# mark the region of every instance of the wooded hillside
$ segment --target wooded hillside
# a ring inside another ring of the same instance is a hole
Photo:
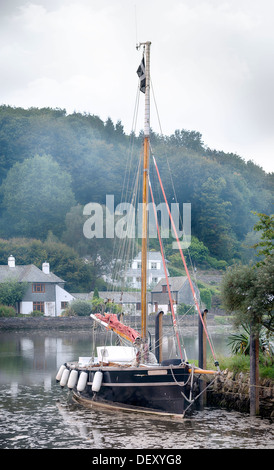
[[[0,235],[3,239],[23,237],[46,241],[50,231],[55,240],[64,242],[77,251],[80,256],[108,250],[100,245],[99,240],[85,240],[82,231],[83,226],[82,207],[89,202],[105,203],[106,194],[114,194],[115,204],[120,202],[125,173],[127,156],[132,152],[132,161],[138,162],[143,136],[125,135],[121,121],[114,124],[110,118],[104,123],[98,116],[78,113],[67,115],[65,110],[56,109],[16,108],[0,106],[0,202],[1,206]],[[207,255],[213,259],[222,260],[229,264],[238,258],[248,262],[249,252],[248,247],[257,241],[252,227],[258,221],[252,211],[269,214],[273,211],[273,174],[266,174],[264,170],[251,161],[246,162],[238,155],[210,149],[204,145],[201,134],[195,131],[177,130],[171,136],[161,136],[151,131],[151,145],[159,167],[169,202],[174,202],[173,185],[176,189],[176,196],[181,208],[183,203],[191,203],[192,234],[195,238],[196,248],[200,242],[200,251],[207,250]]]

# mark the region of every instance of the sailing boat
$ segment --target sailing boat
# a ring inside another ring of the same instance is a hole
[[[150,42],[140,43],[144,49],[144,55],[140,66],[137,71],[140,79],[140,90],[145,93],[145,115],[143,148],[142,225],[141,297],[141,328],[140,332],[120,322],[115,314],[107,313],[92,314],[90,318],[107,330],[112,331],[122,338],[128,345],[112,346],[102,346],[97,348],[97,357],[80,358],[74,362],[67,362],[60,367],[56,377],[62,387],[66,386],[73,391],[73,398],[82,404],[92,407],[96,406],[164,415],[183,416],[194,402],[199,393],[196,386],[198,377],[202,374],[216,374],[219,370],[218,362],[214,361],[217,371],[200,369],[188,363],[180,345],[179,334],[173,307],[161,239],[159,239],[164,265],[173,319],[174,332],[178,342],[180,357],[163,361],[157,359],[150,351],[147,324],[147,244],[148,217],[147,208],[150,190],[152,201],[155,206],[149,178],[150,124]],[[178,245],[193,295],[194,301],[204,327],[205,327],[196,296],[180,245]],[[167,206],[167,202],[156,161],[153,156],[153,160]],[[171,214],[168,208],[172,226],[178,242],[179,241]],[[158,312],[158,317],[163,312]],[[157,213],[155,219],[157,224]],[[158,224],[157,229],[159,235]]]

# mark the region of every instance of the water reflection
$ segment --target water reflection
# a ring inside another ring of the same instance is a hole
[[[92,354],[93,346],[93,339],[92,332],[80,331],[82,332],[41,332],[16,333],[8,332],[0,334],[0,384],[5,384],[13,380],[19,383],[30,384],[39,382],[39,380],[48,382],[53,373],[58,369],[61,364],[67,361],[78,359],[79,356],[88,356]],[[176,357],[176,344],[173,337],[165,334],[163,341],[163,359],[171,357]],[[188,336],[184,340],[184,344],[189,359],[197,359],[198,355],[198,341],[196,337]],[[216,352],[223,355],[227,355],[226,337],[218,334],[214,339]],[[107,336],[103,333],[97,336],[97,341],[94,345],[110,344],[114,344],[115,339]],[[154,338],[152,335],[152,351],[154,347]]]
[[[76,359],[80,356],[90,355],[92,351],[92,332],[44,332],[4,333],[0,334],[0,448],[30,448],[122,449],[221,448],[274,448],[273,429],[268,420],[252,419],[246,414],[212,409],[196,412],[190,418],[182,421],[149,417],[133,413],[111,412],[85,408],[73,402],[70,392],[66,388],[62,390],[55,382],[56,371],[63,362]],[[185,344],[191,358],[197,357],[197,343],[194,338],[186,337]],[[164,343],[164,358],[173,355],[175,346],[172,340],[166,336]],[[224,351],[226,347],[225,337],[219,336],[215,342],[215,351]],[[98,342],[106,341],[104,334]]]

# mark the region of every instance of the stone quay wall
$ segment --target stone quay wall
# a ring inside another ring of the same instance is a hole
[[[237,373],[226,370],[216,377],[215,381],[207,388],[206,395],[206,401],[207,405],[216,406],[248,413],[250,412],[250,400],[249,396],[250,388],[250,376],[248,372],[241,372]],[[274,419],[274,383],[271,379],[261,378],[258,385],[259,393],[259,416]],[[208,382],[212,381],[208,377]]]

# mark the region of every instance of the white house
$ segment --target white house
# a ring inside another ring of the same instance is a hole
[[[165,275],[165,273],[161,254],[162,253],[158,252],[148,251],[147,272],[147,283],[149,287],[155,286]],[[141,288],[141,252],[140,251],[136,257],[133,260],[130,267],[126,272],[126,282],[129,287],[136,288]]]
[[[29,314],[33,311],[41,311],[46,316],[60,316],[62,311],[65,309],[69,302],[75,299],[75,297],[65,290],[64,287],[65,281],[60,278],[50,271],[49,263],[42,263],[42,271],[33,264],[27,265],[16,265],[13,255],[9,256],[7,265],[0,265],[0,284],[10,279],[14,279],[20,282],[28,282],[28,287],[21,302],[16,305],[17,313],[25,314]]]

